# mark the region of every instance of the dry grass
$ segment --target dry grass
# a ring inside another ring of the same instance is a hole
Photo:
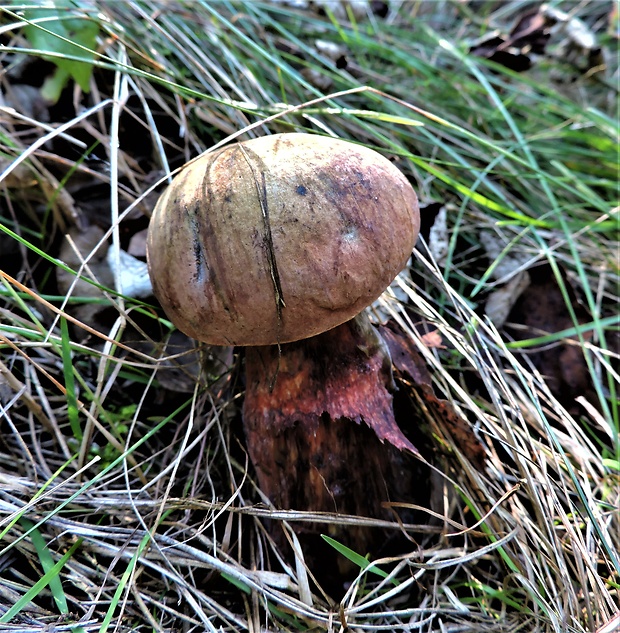
[[[464,38],[509,24],[521,8],[516,3],[489,4],[478,18],[466,3],[406,3],[385,22],[373,15],[354,23],[279,5],[219,3],[165,5],[97,3],[101,31],[91,91],[68,121],[48,123],[34,113],[3,106],[0,112],[3,198],[0,213],[0,251],[7,268],[0,271],[0,631],[295,631],[371,631],[584,633],[597,631],[617,614],[620,565],[617,310],[617,122],[614,118],[616,69],[578,79],[549,88],[550,75],[573,72],[551,56],[524,75],[488,66],[465,53]],[[438,203],[448,208],[446,246],[440,251],[436,236],[419,242],[411,268],[381,300],[382,307],[412,340],[432,371],[434,389],[466,419],[485,449],[486,469],[472,465],[442,419],[428,420],[438,452],[431,505],[419,509],[429,520],[412,525],[274,509],[256,487],[238,432],[241,386],[212,377],[218,370],[210,359],[211,377],[197,379],[195,350],[162,346],[172,328],[152,306],[117,292],[119,277],[103,280],[95,245],[110,243],[112,258],[145,223],[155,196],[172,171],[200,152],[235,138],[286,130],[305,130],[351,138],[389,154],[416,185],[423,205]],[[308,522],[379,525],[411,536],[411,551],[375,564],[388,572],[386,579],[363,569],[337,605],[314,583],[296,539],[295,526]],[[568,332],[515,341],[515,330],[493,324],[483,309],[487,297],[521,270],[532,271],[540,262],[549,266],[569,318]],[[533,361],[532,351],[577,347],[592,389],[567,403]],[[69,267],[57,258],[65,232],[101,217],[107,230]],[[18,13],[4,9],[0,54],[7,69],[36,54],[28,51]],[[295,563],[283,559],[265,527],[265,518],[282,521],[297,554]],[[602,38],[604,3],[567,4],[563,9],[584,19]],[[312,44],[317,37],[344,45],[349,63],[343,70]],[[101,288],[85,282],[58,293],[57,272],[69,268]],[[484,231],[495,235],[502,254],[491,258],[481,244]],[[419,324],[438,329],[442,345],[430,347]],[[502,261],[510,264],[502,278],[492,272]],[[63,107],[70,111],[73,95],[64,93]],[[169,362],[183,366],[171,379]]]

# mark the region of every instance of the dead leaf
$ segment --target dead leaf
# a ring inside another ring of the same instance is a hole
[[[551,26],[543,14],[536,10],[524,14],[517,22],[507,37],[496,32],[470,47],[470,53],[479,57],[483,57],[517,72],[522,72],[529,69],[532,65],[532,54],[537,55],[543,54],[551,34]]]
[[[82,270],[82,278],[76,279],[74,274],[61,268],[56,269],[57,282],[60,294],[65,295],[71,293],[72,297],[91,299],[102,299],[101,303],[68,304],[67,310],[83,323],[92,327],[97,327],[96,318],[99,313],[107,307],[102,290],[88,280],[92,281],[109,288],[114,288],[114,278],[107,261],[108,243],[104,241],[99,245],[104,233],[102,229],[94,225],[82,230],[75,228],[66,235],[60,248],[59,259],[76,272]],[[83,269],[81,267],[88,259],[88,262]]]
[[[438,330],[435,330],[421,336],[421,338],[425,344],[428,348],[445,349],[441,335]]]
[[[605,70],[605,62],[595,33],[581,20],[575,16],[549,4],[542,4],[538,10],[528,12],[521,16],[509,34],[505,36],[496,32],[473,45],[469,50],[473,54],[491,60],[517,72],[528,70],[532,65],[536,56],[546,55],[577,68],[580,73],[590,75]]]
[[[148,233],[148,227],[142,230],[135,233],[131,238],[128,247],[127,252],[134,257],[146,257],[146,241]]]
[[[450,238],[447,225],[447,208],[443,204],[439,209],[434,222],[430,229],[428,244],[431,253],[434,259],[439,266],[445,264],[449,250]]]
[[[479,240],[484,250],[492,268],[488,274],[491,279],[503,281],[508,281],[521,269],[528,263],[530,257],[522,252],[510,247],[510,237],[495,230],[483,229],[479,234]]]
[[[20,163],[17,167],[11,170],[2,180],[2,184],[9,189],[27,190],[37,186],[37,180],[33,172],[27,163]],[[0,171],[3,172],[14,161],[10,157],[0,155]]]
[[[556,7],[547,4],[541,5],[541,11],[548,23],[561,25],[561,30],[574,46],[585,51],[593,51],[599,48],[596,35],[582,20],[575,16],[565,12]]]
[[[508,283],[490,293],[485,305],[485,313],[498,330],[503,326],[512,308],[517,300],[530,284],[530,279],[528,271],[521,271],[514,276]]]
[[[125,251],[119,249],[116,256],[114,247],[110,247],[108,251],[106,259],[109,267],[114,277],[117,291],[125,296],[135,298],[145,298],[153,294],[153,290],[148,271],[147,263],[134,257]]]
[[[0,105],[12,108],[21,114],[35,121],[48,122],[49,118],[48,104],[43,97],[39,88],[25,84],[13,83],[4,83],[4,93],[0,95]]]

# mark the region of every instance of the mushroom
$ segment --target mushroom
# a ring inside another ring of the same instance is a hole
[[[371,149],[339,139],[299,133],[271,135],[231,145],[200,157],[183,168],[160,198],[150,221],[146,255],[154,292],[169,319],[183,332],[210,345],[245,346],[246,391],[242,414],[247,445],[262,490],[281,508],[352,513],[379,517],[390,494],[388,480],[397,488],[410,485],[400,453],[416,451],[395,422],[392,406],[391,362],[387,348],[364,310],[382,294],[409,259],[420,227],[417,197],[406,177],[387,159]]]

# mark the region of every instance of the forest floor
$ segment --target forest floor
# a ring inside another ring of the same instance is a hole
[[[620,16],[614,2],[371,1],[121,2],[59,0],[47,8],[0,6],[0,188],[0,631],[369,631],[585,633],[620,631],[620,413],[618,405],[618,51]],[[420,453],[398,456],[414,485],[390,504],[388,518],[277,507],[260,489],[242,429],[244,350],[200,345],[173,328],[150,290],[144,243],[152,209],[172,174],[193,157],[232,141],[289,131],[340,137],[372,147],[398,165],[419,195],[422,231],[409,265],[368,312],[376,325],[394,333],[401,354],[394,361],[396,422]],[[355,549],[348,535],[360,530],[381,536],[368,551]]]

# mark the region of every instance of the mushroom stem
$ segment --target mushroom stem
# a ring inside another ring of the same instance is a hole
[[[338,513],[378,518],[393,518],[383,504],[389,500],[407,498],[411,487],[411,468],[406,465],[407,452],[417,452],[396,424],[392,403],[393,380],[391,360],[387,346],[364,312],[330,331],[304,340],[278,346],[247,347],[245,357],[247,382],[243,418],[249,454],[256,469],[260,487],[278,508]],[[359,551],[369,551],[369,532],[359,528],[345,535],[345,541]]]

